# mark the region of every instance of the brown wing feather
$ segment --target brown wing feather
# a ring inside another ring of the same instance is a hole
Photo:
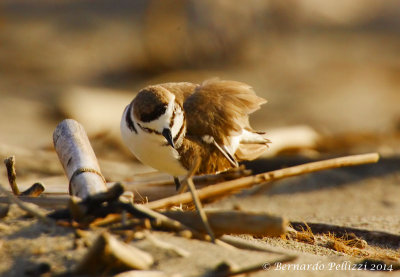
[[[176,103],[177,101],[182,107],[186,98],[187,98],[192,94],[193,94],[198,84],[194,84],[189,82],[169,82],[171,83],[166,83],[158,85],[168,90],[175,95],[176,99]]]
[[[228,143],[228,137],[237,134],[243,128],[250,128],[248,121],[248,115],[260,108],[261,104],[266,103],[265,99],[258,97],[250,86],[244,83],[233,81],[228,81],[213,79],[204,82],[195,89],[194,93],[187,98],[183,106],[186,114],[187,126],[187,131],[189,135],[201,137],[207,135],[213,136],[217,143],[225,145]]]

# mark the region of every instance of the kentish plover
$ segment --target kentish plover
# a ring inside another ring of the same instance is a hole
[[[238,161],[255,159],[267,149],[269,141],[264,132],[256,132],[250,127],[248,118],[249,114],[259,109],[261,104],[267,103],[265,99],[258,97],[250,86],[241,82],[212,79],[199,84],[184,82],[153,85],[143,88],[125,109],[121,122],[121,131],[123,140],[136,157],[142,162],[160,171],[168,173],[175,177],[187,174],[197,157],[201,158],[201,163],[195,174],[204,174],[219,173],[238,166]]]

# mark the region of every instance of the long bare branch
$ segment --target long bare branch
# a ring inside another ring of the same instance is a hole
[[[224,196],[235,191],[250,187],[254,185],[290,177],[318,171],[349,166],[353,166],[358,165],[377,162],[379,159],[379,154],[375,153],[368,153],[370,154],[354,155],[314,162],[286,168],[263,173],[221,183],[198,190],[198,195],[200,200]],[[150,202],[144,205],[152,209],[158,209],[176,205],[190,203],[192,200],[191,194],[187,192],[182,194],[169,197],[155,201]]]

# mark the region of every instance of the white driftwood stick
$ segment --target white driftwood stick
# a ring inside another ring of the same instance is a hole
[[[107,190],[105,181],[100,172],[100,168],[94,152],[91,146],[88,138],[83,126],[76,121],[71,119],[67,119],[59,123],[53,134],[53,143],[59,158],[70,183],[70,194],[83,198],[87,197],[89,195],[105,191]]]

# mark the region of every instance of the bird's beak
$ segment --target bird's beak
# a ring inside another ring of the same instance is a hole
[[[171,131],[169,128],[164,128],[162,132],[162,134],[166,139],[169,145],[173,147],[174,149],[175,147],[172,136]]]

